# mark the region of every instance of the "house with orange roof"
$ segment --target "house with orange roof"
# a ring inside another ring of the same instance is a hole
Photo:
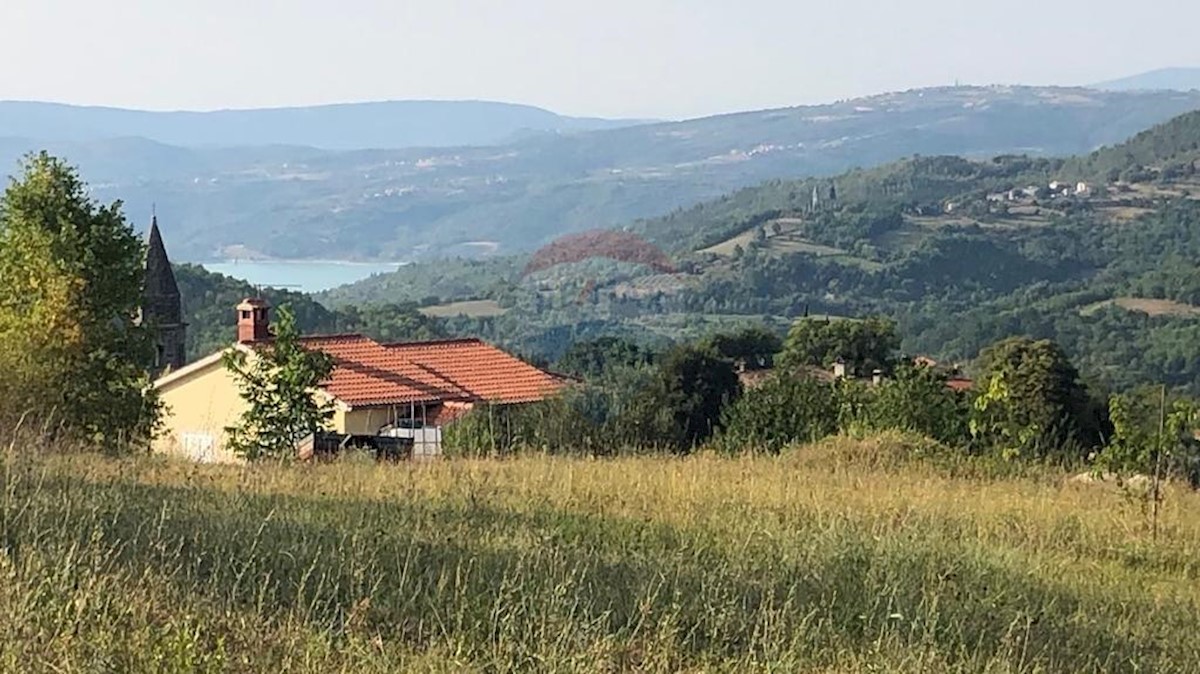
[[[334,362],[333,372],[314,394],[333,404],[332,432],[350,436],[416,436],[440,444],[440,429],[480,404],[521,404],[539,401],[560,391],[568,383],[564,378],[542,370],[480,339],[456,339],[424,342],[383,344],[359,334],[308,336],[301,339],[305,347],[327,353]],[[155,442],[155,450],[207,462],[222,462],[236,459],[225,447],[225,428],[234,425],[246,407],[239,393],[237,381],[222,363],[223,350],[159,377],[153,384],[165,406],[162,434]],[[270,342],[269,307],[263,300],[247,299],[237,307],[237,340],[230,348],[254,353],[257,346]]]

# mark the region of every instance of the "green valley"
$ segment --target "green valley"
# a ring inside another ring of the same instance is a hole
[[[494,300],[507,311],[502,315],[447,318],[448,331],[476,333],[553,361],[573,340],[612,333],[656,344],[709,331],[713,325],[761,322],[780,327],[803,315],[886,315],[898,320],[906,351],[967,362],[986,344],[1015,333],[1058,339],[1097,384],[1121,389],[1153,380],[1200,391],[1200,323],[1191,308],[1200,304],[1200,279],[1194,262],[1200,255],[1200,113],[1191,113],[1139,134],[1125,143],[1074,158],[1058,159],[1006,155],[987,160],[920,156],[831,178],[768,182],[662,217],[634,222],[627,229],[672,257],[677,269],[668,274],[599,250],[545,270],[525,274],[523,257],[416,265],[326,293],[320,300],[336,304],[411,301]]]

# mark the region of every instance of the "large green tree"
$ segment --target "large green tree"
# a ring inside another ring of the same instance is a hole
[[[114,449],[144,442],[157,422],[158,406],[149,384],[147,368],[153,356],[150,335],[137,321],[143,279],[144,245],[122,215],[121,203],[96,204],[74,168],[45,153],[26,157],[0,200],[0,367],[5,371],[4,393],[8,411],[33,416],[63,434]]]
[[[711,336],[704,340],[703,345],[709,348],[719,355],[749,370],[763,369],[772,367],[775,356],[783,349],[783,343],[778,334],[764,325],[752,325],[735,332],[719,333]]]
[[[983,349],[979,360],[978,393],[970,431],[984,445],[1011,455],[1044,457],[1059,454],[1080,454],[1099,444],[1103,431],[1103,416],[1080,381],[1078,372],[1055,342],[1015,336]]]
[[[741,392],[741,384],[731,363],[708,349],[684,345],[668,352],[658,366],[654,382],[639,394],[635,410],[630,416],[634,426],[641,427],[641,437],[655,440],[650,444],[667,444],[680,453],[688,453],[722,427],[721,414],[725,407],[737,399]]]
[[[725,450],[777,453],[790,443],[815,441],[838,431],[838,392],[834,385],[814,378],[777,373],[761,385],[748,390],[733,404],[727,407],[722,416],[723,431],[720,440]]]
[[[653,359],[653,354],[635,342],[613,336],[603,336],[595,339],[574,341],[554,366],[563,372],[590,379],[597,379],[616,369],[645,365]]]
[[[850,368],[862,374],[868,374],[877,369],[889,370],[900,345],[894,322],[883,318],[868,318],[861,320],[837,320],[804,318],[795,322],[789,331],[779,361],[784,368],[794,369],[805,366],[829,367],[840,358]]]
[[[328,378],[333,368],[333,360],[323,352],[306,349],[300,341],[295,316],[286,305],[278,310],[272,343],[257,348],[252,354],[240,348],[230,349],[223,357],[224,366],[234,374],[247,408],[235,425],[226,429],[230,448],[237,454],[249,460],[268,458],[285,459],[294,455],[298,441],[327,426],[333,412],[332,404],[317,393],[317,386]]]
[[[967,396],[948,387],[946,374],[934,368],[904,363],[897,366],[891,377],[872,389],[864,420],[868,426],[877,429],[894,429],[919,433],[951,445],[959,445],[969,439],[968,426],[970,407]]]

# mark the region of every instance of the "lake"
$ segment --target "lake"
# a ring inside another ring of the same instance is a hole
[[[280,287],[310,293],[318,292],[364,279],[374,274],[396,271],[402,263],[366,263],[330,261],[284,260],[258,261],[239,260],[201,263],[206,270],[245,280],[254,285]]]

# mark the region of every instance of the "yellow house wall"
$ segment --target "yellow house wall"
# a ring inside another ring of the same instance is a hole
[[[205,462],[235,462],[240,460],[226,448],[226,428],[235,424],[247,406],[241,398],[236,381],[218,360],[177,380],[158,385],[158,393],[165,407],[163,433],[154,443],[155,451]],[[403,413],[391,406],[351,408],[338,403],[322,390],[314,395],[323,402],[334,402],[334,413],[331,420],[331,430],[342,434],[373,435]]]
[[[206,368],[182,379],[160,386],[157,392],[165,406],[163,435],[154,442],[155,451],[183,456],[194,460],[210,462],[237,462],[237,457],[226,449],[225,428],[234,424],[247,406],[240,397],[235,380],[218,361]]]

